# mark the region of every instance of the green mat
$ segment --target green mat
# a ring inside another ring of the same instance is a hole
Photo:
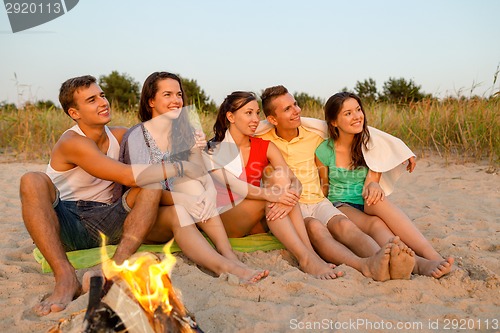
[[[251,252],[259,250],[268,251],[279,249],[283,249],[284,247],[273,235],[267,234],[256,234],[241,238],[229,238],[232,247],[235,251],[244,252]],[[68,259],[73,266],[77,269],[92,267],[101,263],[100,248],[93,248],[89,249],[67,252]],[[41,253],[38,248],[35,248],[33,252],[36,261],[42,265],[42,272],[47,273],[53,271]],[[159,245],[142,245],[138,250],[138,252],[145,251],[162,253],[163,251],[164,244]],[[116,249],[116,245],[109,245],[105,247],[109,256],[112,257]],[[175,241],[174,241],[170,249],[171,253],[181,252],[181,250]],[[208,238],[210,244],[213,245]]]

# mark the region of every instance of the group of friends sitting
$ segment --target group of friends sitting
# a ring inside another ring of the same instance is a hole
[[[154,72],[144,81],[138,112],[140,123],[130,128],[106,126],[111,120],[110,105],[95,78],[89,75],[69,79],[61,85],[59,98],[63,111],[77,123],[61,135],[52,151],[46,172],[29,172],[22,176],[20,186],[23,220],[34,242],[53,270],[55,281],[54,292],[33,309],[40,315],[62,310],[83,291],[74,269],[65,252],[101,246],[101,232],[110,244],[118,244],[113,259],[118,265],[128,258],[143,244],[159,244],[174,239],[186,256],[215,274],[230,273],[247,283],[254,283],[269,275],[269,270],[252,268],[241,262],[233,251],[228,238],[238,238],[257,233],[272,233],[295,258],[303,272],[320,279],[334,279],[344,275],[335,265],[346,264],[372,280],[409,279],[412,273],[439,278],[451,271],[454,258],[443,258],[430,244],[405,213],[387,198],[401,172],[415,170],[415,156],[402,141],[367,125],[365,110],[359,97],[349,92],[335,93],[324,105],[325,120],[302,118],[300,106],[284,86],[273,86],[263,90],[260,107],[257,96],[252,92],[236,91],[228,95],[220,105],[213,129],[214,137],[207,142],[202,131],[193,125],[185,104],[186,97],[179,76],[168,72]],[[261,108],[266,120],[261,120]]]

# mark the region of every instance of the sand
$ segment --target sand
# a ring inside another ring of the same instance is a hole
[[[238,286],[208,274],[180,253],[172,278],[174,285],[182,294],[182,299],[188,309],[195,314],[198,323],[205,332],[238,332],[336,331],[343,332],[431,332],[452,331],[462,328],[461,332],[477,330],[492,332],[500,331],[500,192],[499,174],[484,163],[451,163],[447,166],[437,157],[419,159],[415,173],[404,175],[390,199],[404,209],[435,248],[444,256],[454,256],[457,270],[439,280],[422,276],[414,276],[408,281],[396,280],[384,282],[376,282],[343,265],[339,268],[346,272],[346,276],[332,281],[317,280],[301,272],[286,251],[258,252],[238,255],[249,265],[271,270],[270,276],[255,285]],[[22,222],[20,202],[18,196],[19,179],[26,171],[42,171],[46,167],[42,164],[4,163],[0,165],[0,297],[0,332],[45,332],[62,318],[68,318],[73,314],[86,308],[87,296],[83,296],[72,302],[65,311],[42,317],[36,316],[31,309],[43,296],[51,292],[53,285],[53,275],[42,273],[32,254],[34,246]]]

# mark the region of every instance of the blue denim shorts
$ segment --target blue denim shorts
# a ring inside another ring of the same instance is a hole
[[[333,204],[336,208],[347,205],[348,206],[350,206],[359,210],[362,212],[364,212],[364,205],[352,203],[346,202],[333,202]]]
[[[117,244],[120,240],[122,233],[124,221],[131,209],[127,204],[125,199],[129,192],[124,193],[121,199],[111,204],[89,201],[61,201],[59,198],[59,192],[56,188],[56,199],[53,205],[59,220],[60,226],[60,237],[63,245],[66,251],[71,251],[96,247],[100,247],[102,243],[100,233],[106,234],[107,244]]]

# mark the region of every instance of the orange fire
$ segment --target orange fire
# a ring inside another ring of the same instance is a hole
[[[148,252],[136,253],[120,265],[118,265],[108,256],[105,245],[101,247],[102,269],[106,279],[119,279],[126,282],[130,290],[138,302],[145,311],[153,315],[160,306],[164,313],[169,314],[172,309],[169,298],[169,294],[174,292],[172,289],[169,278],[176,261],[175,257],[169,252],[173,241],[170,241],[164,246],[163,251],[165,255],[164,259],[160,261],[159,257],[152,253]]]

